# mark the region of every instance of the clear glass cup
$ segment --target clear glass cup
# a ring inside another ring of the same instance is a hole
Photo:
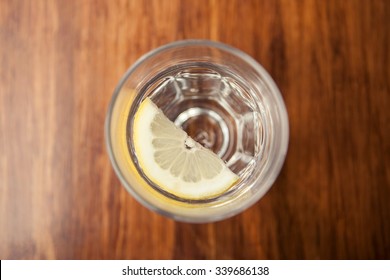
[[[141,57],[125,74],[115,89],[106,119],[106,142],[110,158],[116,173],[129,193],[145,206],[159,213],[180,221],[193,222],[210,222],[224,219],[241,212],[259,200],[273,184],[279,173],[284,161],[287,151],[289,132],[287,113],[280,92],[269,74],[251,57],[239,50],[221,43],[204,40],[187,40],[174,42],[156,49]],[[146,177],[138,163],[133,141],[133,120],[138,107],[147,96],[164,112],[167,117],[184,130],[194,139],[223,159],[229,168],[240,177],[238,183],[221,195],[208,199],[190,200],[170,195],[163,191]]]

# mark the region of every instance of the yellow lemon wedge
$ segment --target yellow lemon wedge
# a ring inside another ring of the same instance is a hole
[[[221,159],[215,154],[198,143],[188,136],[186,132],[179,128],[165,116],[163,112],[154,104],[150,98],[146,98],[141,103],[134,117],[133,134],[133,140],[135,152],[139,165],[146,176],[161,189],[171,194],[184,199],[194,199],[198,200],[211,198],[219,195],[226,191],[238,182],[239,177],[231,171]]]

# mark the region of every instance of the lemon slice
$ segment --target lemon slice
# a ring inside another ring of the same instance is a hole
[[[239,177],[231,171],[219,157],[211,151],[205,148],[188,136],[186,132],[179,128],[165,116],[163,112],[147,97],[140,105],[134,119],[134,146],[139,165],[147,177],[155,184],[162,189],[178,197],[189,199],[205,199],[217,196],[230,188],[238,181]]]

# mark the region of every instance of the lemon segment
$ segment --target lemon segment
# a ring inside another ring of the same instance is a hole
[[[239,177],[231,171],[221,159],[215,154],[198,143],[188,136],[186,132],[179,128],[165,116],[163,112],[152,102],[150,98],[146,98],[140,105],[134,117],[133,134],[133,140],[135,152],[139,165],[146,176],[161,189],[178,197],[186,199],[205,199],[214,197],[226,191],[230,188],[238,181]]]

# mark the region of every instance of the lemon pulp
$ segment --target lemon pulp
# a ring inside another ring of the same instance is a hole
[[[165,116],[163,112],[152,102],[150,98],[145,98],[140,105],[134,117],[133,135],[135,153],[140,167],[146,176],[157,186],[163,190],[178,197],[186,199],[205,199],[214,197],[226,191],[230,188],[238,181],[239,177],[231,171],[221,159],[211,151],[207,149],[188,136],[186,132],[179,128]]]

